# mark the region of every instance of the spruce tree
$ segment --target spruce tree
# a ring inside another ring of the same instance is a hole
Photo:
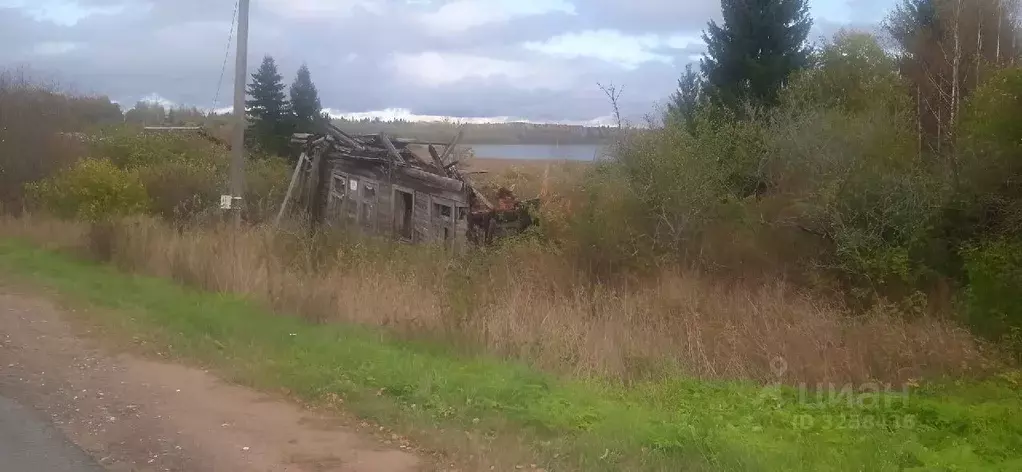
[[[708,93],[715,102],[737,112],[747,104],[758,107],[769,107],[776,103],[779,89],[785,84],[790,74],[807,64],[810,52],[807,37],[812,25],[807,0],[722,0],[723,25],[711,21],[703,35],[708,50],[702,61],[702,69],[708,83]]]
[[[313,132],[317,123],[323,119],[321,102],[318,96],[318,91],[311,79],[311,75],[307,65],[303,64],[299,69],[295,80],[290,87],[290,96],[292,109],[296,120],[295,125],[300,132]]]
[[[695,133],[695,117],[697,109],[703,98],[703,79],[699,73],[694,70],[693,65],[688,64],[682,77],[678,82],[678,90],[670,97],[667,116],[668,120],[682,123],[690,132]]]
[[[251,139],[265,151],[277,154],[286,154],[290,135],[293,129],[293,122],[289,105],[286,99],[284,91],[285,87],[274,60],[271,56],[265,56],[260,67],[253,75],[247,91],[250,99],[246,101],[246,111],[250,124]]]

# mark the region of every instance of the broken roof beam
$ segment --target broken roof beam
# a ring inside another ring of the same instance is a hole
[[[328,134],[335,139],[357,150],[361,151],[365,150],[365,147],[353,137],[344,132],[332,124],[328,123],[325,126]]]
[[[402,148],[408,145],[439,145],[441,146],[446,144],[445,142],[441,142],[422,140],[414,138],[405,138],[393,136],[390,136],[391,141],[395,144],[396,147]],[[365,140],[375,140],[378,134],[359,134],[354,136],[355,138]]]
[[[379,133],[377,137],[380,142],[381,142],[388,152],[394,159],[397,163],[402,164],[407,164],[405,160],[398,151],[388,136],[384,133]]]
[[[463,181],[453,179],[440,175],[430,173],[423,170],[410,167],[401,167],[399,171],[407,176],[418,179],[423,182],[441,189],[453,192],[461,192],[465,189],[466,185]]]
[[[446,143],[440,142],[428,141],[411,138],[393,138],[394,142],[403,144],[408,145],[443,145]]]
[[[470,186],[471,190],[480,203],[482,203],[487,209],[491,210],[495,209],[494,208],[493,204],[479,191],[473,186]]]
[[[451,176],[449,171],[444,165],[440,156],[435,147],[432,144],[428,146],[428,151],[437,169],[442,172],[449,177]]]
[[[445,160],[453,154],[454,150],[460,142],[463,137],[464,133],[464,127],[461,127],[458,132],[454,139],[447,145],[443,153],[440,158],[441,163],[445,162]]]

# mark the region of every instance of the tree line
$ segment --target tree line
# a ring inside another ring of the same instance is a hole
[[[955,156],[955,133],[966,98],[998,70],[1015,66],[1019,56],[1020,13],[1018,0],[902,0],[883,23],[883,31],[895,45],[894,59],[900,79],[910,88],[916,112],[919,154]],[[697,68],[688,64],[668,105],[667,117],[692,125],[699,108],[725,110],[738,117],[775,107],[794,76],[821,68],[825,46],[814,50],[807,38],[813,24],[807,0],[722,0],[723,23],[711,21],[702,35],[708,49]],[[871,59],[883,61],[889,59],[880,38],[843,30],[837,37],[842,54],[858,54],[871,49]]]

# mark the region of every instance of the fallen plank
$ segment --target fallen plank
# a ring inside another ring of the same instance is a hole
[[[379,133],[378,138],[379,140],[384,146],[397,163],[402,164],[406,163],[405,159],[403,158],[389,138],[385,133]]]

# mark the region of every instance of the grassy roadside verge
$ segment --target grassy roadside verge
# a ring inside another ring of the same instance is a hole
[[[485,357],[465,358],[439,346],[396,340],[379,330],[344,325],[316,326],[292,317],[278,315],[236,297],[192,291],[161,279],[133,276],[14,240],[0,240],[0,270],[27,282],[52,289],[72,300],[102,307],[98,324],[129,330],[176,356],[209,365],[226,377],[261,389],[286,390],[302,400],[319,403],[335,397],[343,398],[345,409],[384,425],[434,429],[470,431],[493,441],[494,448],[509,442],[523,445],[548,470],[903,470],[1022,470],[1022,417],[1011,412],[1022,411],[1019,376],[1009,375],[971,384],[924,385],[912,388],[907,398],[896,393],[872,395],[870,386],[849,386],[861,394],[843,397],[838,401],[788,388],[768,390],[756,385],[679,379],[627,388],[596,382],[558,379],[517,364]]]

